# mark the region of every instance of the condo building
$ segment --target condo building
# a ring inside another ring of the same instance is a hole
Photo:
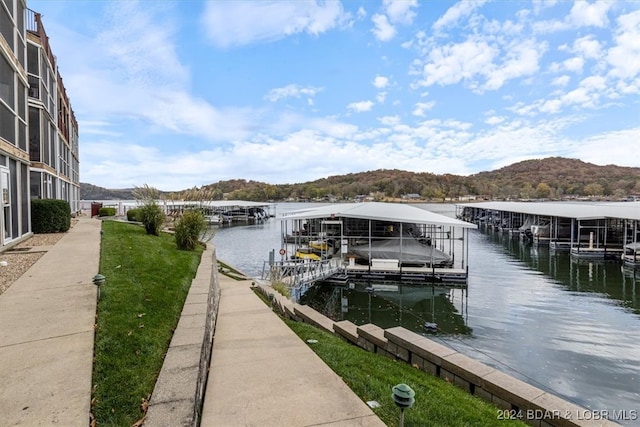
[[[40,14],[28,9],[24,0],[0,0],[0,209],[0,252],[31,235],[30,210],[30,200],[34,198],[61,199],[69,202],[72,213],[80,212],[78,136],[78,125],[52,51]]]

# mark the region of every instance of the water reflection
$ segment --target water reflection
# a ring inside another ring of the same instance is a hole
[[[348,320],[357,325],[372,323],[384,329],[396,326],[402,326],[417,333],[433,335],[438,334],[471,334],[471,329],[467,326],[463,316],[466,308],[464,290],[422,285],[406,285],[390,283],[361,283],[348,287],[323,284],[314,286],[302,299],[302,304],[308,304],[334,320]]]
[[[616,262],[576,259],[566,252],[555,251],[546,246],[540,246],[525,242],[516,237],[501,233],[491,233],[486,236],[490,241],[502,245],[506,253],[536,270],[564,285],[568,291],[595,293],[602,297],[611,299],[614,304],[629,309],[636,314],[640,314],[640,271],[627,268]]]
[[[451,346],[517,377],[593,410],[623,411],[638,410],[640,398],[640,323],[637,291],[639,284],[637,274],[615,263],[575,260],[565,253],[556,253],[543,246],[531,246],[507,235],[477,232],[472,234],[470,268],[469,309],[468,323],[473,329],[473,341],[441,337]]]

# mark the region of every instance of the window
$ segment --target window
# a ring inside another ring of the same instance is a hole
[[[2,233],[3,241],[11,240],[12,234],[11,235],[12,226],[11,209],[9,171],[7,168],[0,168],[0,206],[2,218]]]
[[[14,113],[10,110],[2,103],[0,103],[0,136],[9,142],[14,145],[16,144],[15,137],[15,117]]]
[[[0,6],[0,32],[5,39],[12,50],[14,49],[14,28],[10,13],[4,7]]]
[[[38,47],[30,43],[29,43],[27,47],[27,69],[28,73],[38,76],[39,74],[39,51]]]
[[[41,129],[40,120],[40,110],[36,108],[29,108],[29,150],[30,160],[34,162],[41,162],[41,144],[40,127]]]
[[[0,56],[0,98],[8,104],[12,110],[15,108],[14,101],[15,73],[13,69],[10,65],[8,61],[3,57],[5,56]]]
[[[31,198],[36,198],[40,199],[43,198],[42,189],[42,184],[41,173],[32,171],[30,173],[30,194]]]

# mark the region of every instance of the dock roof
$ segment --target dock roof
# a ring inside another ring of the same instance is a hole
[[[478,203],[470,203],[458,204],[458,206],[500,211],[555,217],[572,218],[581,220],[613,218],[637,220],[640,220],[640,202],[482,202]]]
[[[354,218],[394,222],[453,226],[465,228],[477,228],[477,225],[449,217],[431,212],[412,205],[407,204],[372,202],[363,202],[361,203],[351,203],[333,204],[298,210],[282,214],[279,218],[283,220],[320,218]]]

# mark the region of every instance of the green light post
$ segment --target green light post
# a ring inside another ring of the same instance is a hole
[[[96,285],[97,289],[97,298],[99,301],[100,297],[100,286],[104,284],[106,280],[105,276],[101,274],[96,274],[92,279],[93,284]]]
[[[412,407],[415,401],[415,392],[407,385],[402,383],[397,385],[392,388],[392,397],[395,404],[399,407],[401,411],[400,416],[399,427],[403,427],[404,421],[404,410],[408,408]]]

